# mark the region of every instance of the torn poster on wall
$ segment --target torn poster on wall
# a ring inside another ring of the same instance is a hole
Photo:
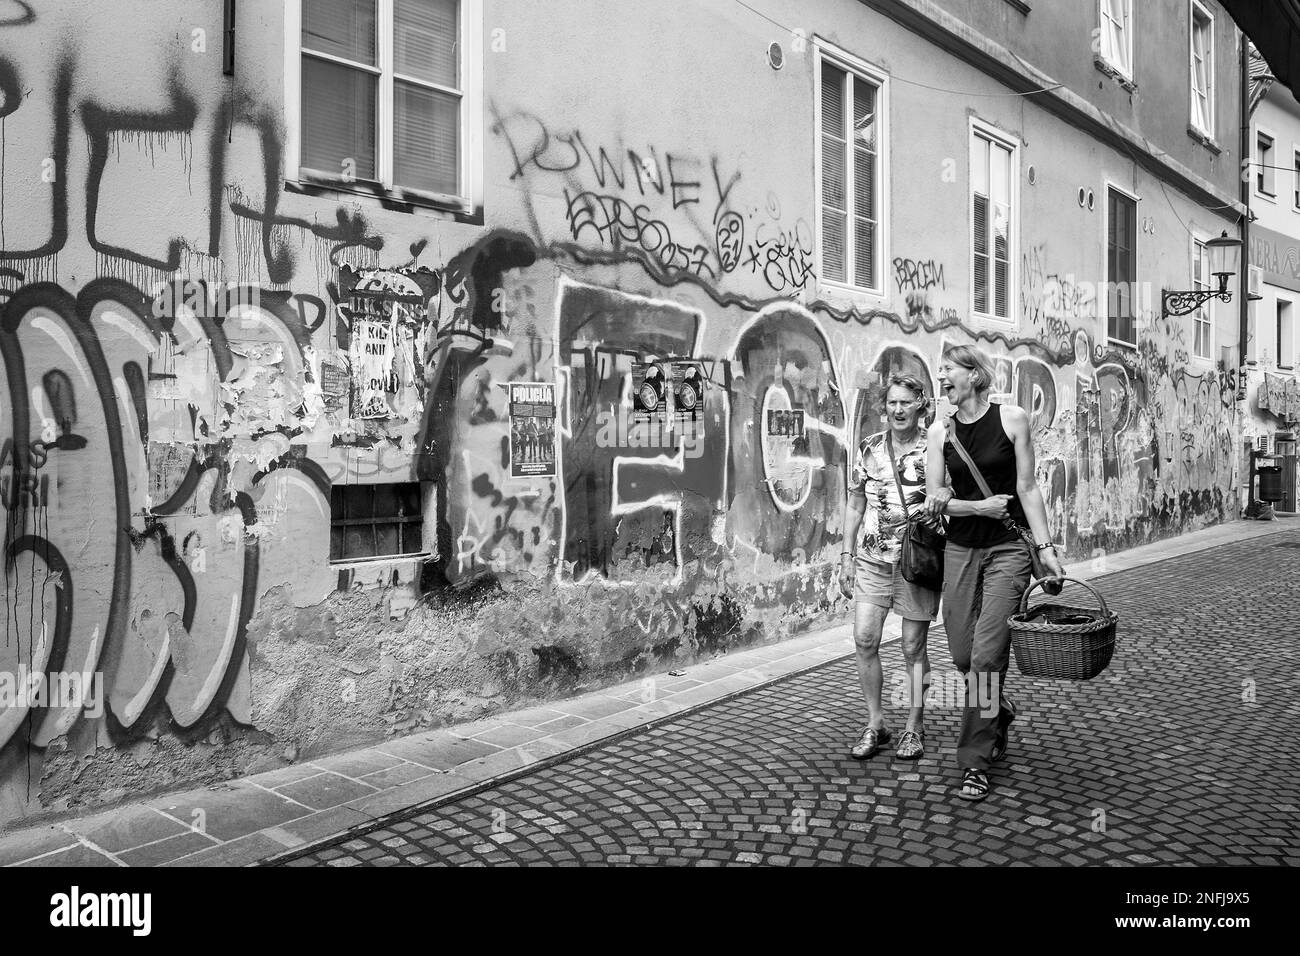
[[[787,438],[798,441],[805,438],[804,413],[803,409],[767,409],[767,431],[769,436]]]
[[[391,325],[378,321],[357,320],[353,323],[351,335],[353,380],[356,388],[353,412],[354,418],[388,418],[394,413],[387,400],[387,393],[397,391],[398,383],[393,369],[394,355]]]
[[[219,387],[223,411],[221,417],[225,437],[253,437],[272,431],[295,428],[298,424],[297,410],[302,404],[301,385],[286,374],[283,345],[271,342],[229,339],[228,346],[235,366]]]
[[[763,449],[765,474],[770,481],[787,488],[797,497],[807,485],[808,477],[809,449],[804,410],[800,409],[767,408],[763,423],[762,445]]]
[[[551,477],[556,476],[555,422],[556,414],[555,387],[553,383],[509,383],[510,411],[510,457],[512,478]]]
[[[423,359],[433,323],[429,315],[429,302],[440,286],[438,277],[425,267],[408,273],[394,270],[369,270],[355,272],[345,265],[341,270],[340,281],[348,296],[346,304],[339,307],[340,313],[350,326],[348,357],[351,367],[352,417],[359,419],[403,418],[417,421],[422,414],[424,377]],[[330,401],[329,390],[323,388],[327,409]]]

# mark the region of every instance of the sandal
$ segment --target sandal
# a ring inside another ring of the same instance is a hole
[[[905,760],[919,760],[924,754],[923,739],[923,732],[907,730],[901,734],[895,753],[896,759]]]
[[[973,802],[981,801],[987,797],[990,790],[988,776],[984,771],[973,768],[969,768],[963,771],[961,787],[957,795],[961,799]]]
[[[1003,702],[1011,715],[1003,723],[1000,719],[991,756],[992,761],[1000,761],[1005,757],[1009,746],[1009,730],[1018,713],[1016,706],[1010,698],[1003,696]]]
[[[853,747],[850,752],[852,757],[859,760],[868,759],[879,751],[881,747],[892,739],[892,733],[886,728],[874,728],[868,727],[863,732],[857,743]]]

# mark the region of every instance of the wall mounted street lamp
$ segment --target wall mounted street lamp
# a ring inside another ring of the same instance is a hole
[[[1205,243],[1208,253],[1210,274],[1218,279],[1218,291],[1211,288],[1181,291],[1164,290],[1162,296],[1162,316],[1179,316],[1191,313],[1212,299],[1217,297],[1225,303],[1231,301],[1233,295],[1226,289],[1229,278],[1237,273],[1239,268],[1242,243],[1240,239],[1228,236],[1225,229],[1221,236]]]

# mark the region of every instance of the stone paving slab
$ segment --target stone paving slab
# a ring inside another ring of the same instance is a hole
[[[325,810],[377,792],[375,787],[365,783],[336,773],[327,772],[278,788],[276,792],[313,810]]]
[[[69,832],[84,838],[86,842],[112,853],[151,843],[191,831],[189,826],[146,805],[135,805],[70,821],[65,827]]]
[[[312,809],[275,792],[255,786],[255,777],[245,781],[237,781],[219,788],[208,788],[149,801],[151,805],[188,826],[201,828],[204,832],[224,842],[238,838],[266,827],[277,826],[312,813]]]
[[[132,867],[159,866],[176,859],[196,853],[220,845],[218,841],[202,833],[187,830],[183,833],[157,842],[146,844],[134,849],[118,852],[117,857],[124,865]]]
[[[18,832],[0,839],[0,867],[28,860],[79,844],[78,838],[62,826],[41,826]]]
[[[107,815],[140,822],[148,809],[175,824],[108,825],[116,852],[74,835],[93,825],[80,818],[0,835],[0,865],[21,865],[48,857],[50,866],[88,860],[110,865],[245,865],[328,835],[328,826],[350,829],[354,821],[371,819],[483,786],[497,772],[517,775],[534,763],[551,761],[654,722],[672,718],[752,686],[822,666],[853,651],[850,626],[839,625],[692,666],[680,677],[659,674],[564,701],[549,701],[453,727],[288,766],[229,783],[127,805]],[[1285,519],[1275,522],[1236,522],[1086,562],[1070,570],[1082,579],[1299,527],[1300,520]],[[326,780],[339,789],[335,776],[347,779],[349,798],[343,803],[317,810],[291,795],[307,795]],[[1285,857],[1290,830],[1283,826],[1267,834]],[[718,864],[706,847],[681,858],[699,865]],[[890,617],[884,638],[887,643],[898,639],[898,622]],[[1058,804],[1067,804],[1068,788],[1047,788]],[[1060,703],[1044,701],[1044,712],[1070,708],[1068,694]],[[673,861],[671,854],[653,852],[639,855],[657,862]],[[1294,793],[1274,803],[1293,808],[1300,800]],[[620,854],[609,855],[612,862],[632,862],[638,854]],[[791,863],[812,863],[814,856],[792,853]],[[433,860],[427,853],[412,853],[404,861]],[[473,764],[477,767],[467,775],[447,771]],[[543,735],[524,740],[523,730],[540,730]],[[811,722],[832,723],[831,718],[813,714]],[[1053,729],[1044,723],[1041,736],[1048,737]],[[1233,749],[1216,740],[1204,745]],[[887,856],[874,856],[875,862],[894,862]],[[1132,711],[1130,720],[1149,715]]]
[[[181,866],[200,866],[227,867],[246,866],[284,851],[286,843],[273,839],[265,831],[257,832],[163,864],[168,867]]]
[[[89,867],[102,868],[124,866],[122,862],[105,853],[85,844],[77,843],[64,850],[40,856],[20,864],[25,866],[48,867]]]
[[[461,764],[500,750],[501,748],[480,741],[476,738],[463,739],[448,734],[432,733],[394,739],[380,746],[381,751],[434,770],[447,771]]]

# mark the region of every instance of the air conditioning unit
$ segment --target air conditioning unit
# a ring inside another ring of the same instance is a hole
[[[1263,268],[1258,266],[1249,266],[1247,286],[1248,322],[1246,345],[1243,357],[1244,364],[1256,365],[1258,359],[1257,350],[1257,327],[1258,323],[1257,312],[1254,303],[1263,298]]]
[[[1257,300],[1262,298],[1263,275],[1263,267],[1255,266],[1248,267],[1248,298],[1251,300]]]
[[[1272,435],[1261,435],[1256,437],[1256,444],[1255,451],[1263,455],[1270,455],[1272,452]]]

